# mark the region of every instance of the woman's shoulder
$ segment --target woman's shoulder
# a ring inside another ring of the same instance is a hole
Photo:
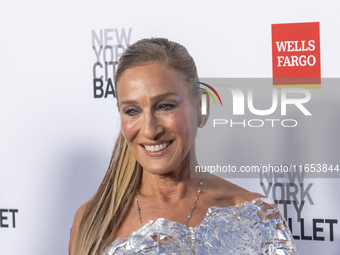
[[[87,207],[90,201],[87,201],[78,208],[74,216],[73,222],[70,235],[69,250],[69,254],[71,254],[71,250],[74,240],[75,237],[79,226],[80,222],[85,210]]]
[[[256,207],[259,213],[265,215],[265,217],[269,219],[276,218],[283,218],[279,210],[272,200],[259,193],[252,192],[233,183],[221,178],[211,178],[206,181],[207,184],[207,200],[210,200],[212,206],[226,208],[224,207],[244,206],[242,205],[254,206],[254,210]]]
[[[216,206],[224,207],[238,205],[242,204],[246,202],[250,202],[258,198],[267,198],[260,193],[252,192],[220,177],[212,178],[206,179],[207,185],[208,190],[211,195],[214,202],[215,201]]]
[[[78,226],[82,217],[82,214],[83,216],[85,210],[90,202],[91,201],[87,201],[78,208],[75,214],[72,228],[73,230],[73,226],[76,224]]]

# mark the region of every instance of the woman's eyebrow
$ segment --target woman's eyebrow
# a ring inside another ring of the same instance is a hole
[[[161,94],[153,97],[149,100],[152,102],[159,101],[167,97],[168,96],[179,96],[179,94],[175,92],[169,92],[167,93]],[[135,104],[139,103],[135,100],[127,100],[120,102],[119,105],[120,106],[123,104]]]
[[[132,104],[137,104],[137,101],[133,100],[126,100],[119,103],[119,106],[123,105],[121,104],[129,104],[127,105]]]
[[[162,94],[155,96],[150,99],[151,102],[158,101],[160,101],[168,96],[179,96],[179,94],[175,92],[167,92],[169,93]]]

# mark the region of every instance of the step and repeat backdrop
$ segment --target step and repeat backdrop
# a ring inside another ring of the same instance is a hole
[[[163,37],[184,44],[194,58],[200,75],[213,84],[216,78],[266,78],[266,88],[277,91],[278,105],[271,107],[272,92],[261,94],[268,104],[261,104],[254,89],[254,108],[246,107],[246,114],[240,118],[234,117],[241,112],[219,113],[220,109],[210,99],[211,109],[220,115],[209,121],[205,128],[224,128],[219,134],[226,134],[209,146],[211,152],[205,152],[209,137],[199,132],[197,154],[201,165],[230,166],[266,169],[284,168],[307,169],[325,170],[329,175],[296,175],[267,174],[261,176],[229,176],[224,172],[222,177],[249,190],[261,193],[274,200],[291,227],[300,254],[340,254],[340,210],[339,197],[340,137],[338,132],[340,123],[339,89],[340,65],[340,17],[338,13],[340,4],[334,1],[176,1],[136,1],[41,1],[1,1],[0,9],[0,255],[38,254],[67,254],[70,230],[76,209],[93,195],[105,174],[120,125],[114,90],[114,76],[119,58],[128,46],[142,38]],[[218,88],[218,83],[215,88],[221,95],[225,92],[224,103],[232,102],[231,93]],[[284,88],[300,88],[296,99],[292,99]],[[246,101],[249,96],[247,89],[240,86]],[[287,106],[287,114],[281,110]],[[243,111],[234,106],[234,111]],[[299,78],[289,80],[279,78]],[[250,110],[254,115],[247,115]]]

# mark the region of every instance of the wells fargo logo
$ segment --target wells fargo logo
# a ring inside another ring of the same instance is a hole
[[[272,24],[272,51],[273,73],[273,85],[279,88],[286,87],[321,88],[320,50],[320,41],[319,22],[312,22],[310,23]]]

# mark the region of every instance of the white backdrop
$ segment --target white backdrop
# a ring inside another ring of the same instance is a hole
[[[70,227],[76,209],[93,195],[105,173],[119,126],[118,113],[115,106],[116,100],[110,95],[106,98],[94,98],[93,85],[93,66],[97,60],[92,45],[92,29],[98,34],[107,31],[110,45],[117,45],[116,30],[120,36],[123,28],[127,35],[131,27],[130,39],[122,41],[123,47],[145,37],[158,36],[165,37],[185,45],[195,60],[201,77],[272,77],[271,40],[271,23],[320,22],[321,60],[321,77],[339,77],[340,63],[340,18],[339,14],[340,4],[333,1],[208,1],[152,1],[105,1],[101,0],[65,1],[1,1],[0,6],[0,213],[0,255],[30,254],[39,255],[48,254],[52,255],[67,254]],[[338,194],[340,181],[336,179],[314,179],[313,197],[315,205],[309,208],[310,218],[340,219]],[[334,225],[334,241],[330,241],[328,225],[324,225],[325,241],[295,240],[301,254],[340,254],[340,223]],[[264,193],[257,179],[238,179],[233,181],[249,190]],[[99,76],[104,74],[102,69],[97,68]],[[306,234],[312,235],[311,229],[306,229]],[[13,228],[13,215],[16,220]]]

